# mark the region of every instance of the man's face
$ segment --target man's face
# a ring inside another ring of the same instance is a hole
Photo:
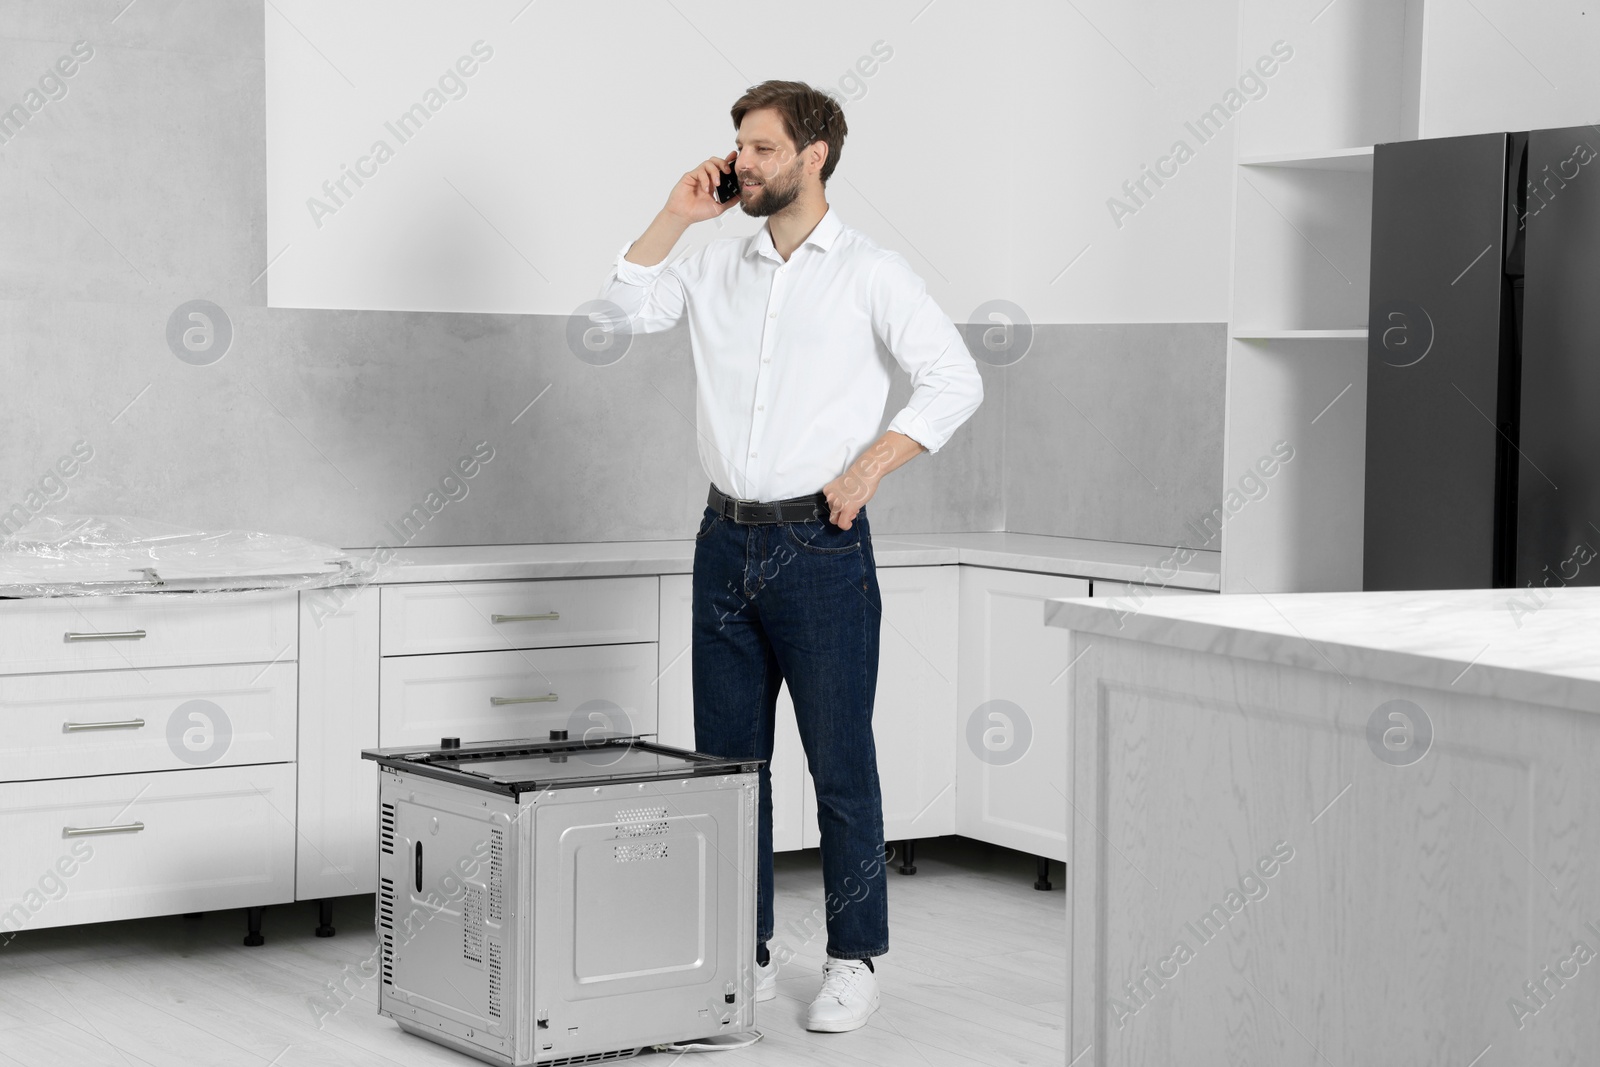
[[[768,216],[783,210],[798,198],[803,188],[805,160],[803,155],[797,154],[776,113],[770,109],[759,109],[746,113],[741,123],[736,141],[738,152],[734,170],[741,180],[740,201],[743,212],[754,217]]]

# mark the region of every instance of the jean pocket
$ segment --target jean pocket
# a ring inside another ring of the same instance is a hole
[[[803,552],[819,555],[837,556],[860,551],[862,547],[860,523],[852,523],[850,530],[844,530],[826,520],[812,520],[784,524],[788,538]]]
[[[715,523],[720,516],[708,506],[703,515],[695,539],[697,542],[703,540],[709,533]]]

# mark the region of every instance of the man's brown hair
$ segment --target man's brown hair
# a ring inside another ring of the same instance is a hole
[[[799,151],[817,141],[826,143],[828,151],[820,172],[821,181],[825,184],[837,165],[847,131],[847,127],[842,108],[832,97],[802,82],[770,80],[750,88],[731,108],[734,129],[738,129],[746,112],[766,108],[777,111],[788,136]]]

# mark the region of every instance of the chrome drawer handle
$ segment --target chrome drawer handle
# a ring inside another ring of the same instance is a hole
[[[130,824],[95,827],[63,827],[63,837],[77,837],[82,836],[140,832],[146,828],[142,822],[135,822]]]
[[[113,721],[86,723],[70,722],[63,722],[64,732],[110,729],[135,729],[144,727],[146,723],[143,718],[121,721]]]
[[[559,611],[553,611],[539,614],[492,614],[491,621],[496,624],[511,622],[547,620],[559,620]]]
[[[146,630],[140,629],[131,631],[94,633],[66,632],[63,639],[68,642],[81,641],[130,639],[135,640],[147,637]]]
[[[507,697],[491,696],[490,701],[491,705],[495,706],[541,702],[554,702],[559,700],[558,694],[552,693],[544,696],[522,697]]]

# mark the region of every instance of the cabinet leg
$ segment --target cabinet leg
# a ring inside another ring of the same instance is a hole
[[[1036,856],[1036,880],[1033,887],[1037,890],[1050,891],[1053,887],[1049,877],[1049,859],[1042,856]]]
[[[261,924],[265,906],[251,907],[247,909],[247,935],[242,943],[248,947],[257,947],[264,944],[264,939],[261,933]]]
[[[332,925],[332,899],[324,898],[318,900],[319,912],[319,924],[315,930],[315,936],[321,938],[335,936],[335,929]]]
[[[901,861],[898,871],[901,875],[914,875],[917,869],[914,862],[915,844],[915,839],[908,839],[901,842],[902,850]]]

